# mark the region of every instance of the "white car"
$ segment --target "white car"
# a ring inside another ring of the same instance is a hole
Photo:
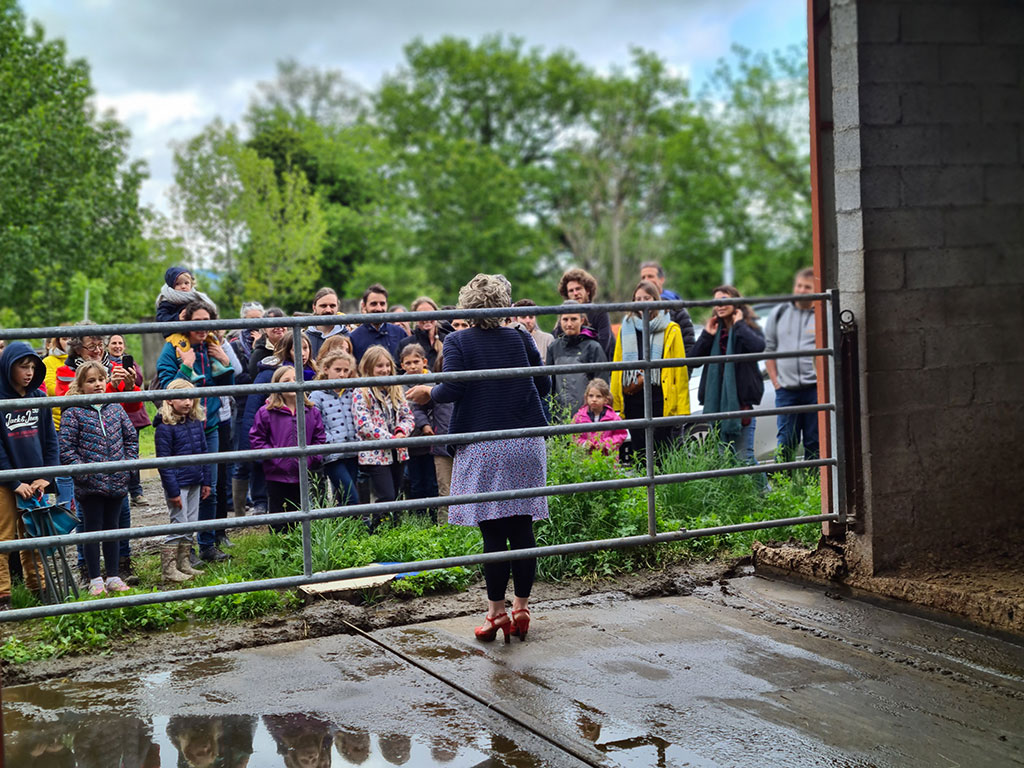
[[[757,409],[770,409],[775,407],[775,390],[772,385],[763,361],[759,361],[758,365],[764,382],[764,392],[760,403],[756,405],[752,414],[756,419],[754,438],[754,454],[758,462],[774,461],[777,442],[777,416],[771,415],[757,417]],[[691,414],[702,414],[702,407],[698,398],[698,391],[703,368],[698,368],[689,372],[689,394]],[[687,435],[702,440],[710,427],[710,423],[697,422],[688,426]]]

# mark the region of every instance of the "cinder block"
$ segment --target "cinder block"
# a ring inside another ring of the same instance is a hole
[[[939,77],[939,49],[937,45],[925,44],[908,45],[904,44],[883,44],[865,43],[858,47],[858,59],[861,82],[872,83],[925,83],[936,82]]]
[[[859,128],[836,130],[833,138],[834,168],[835,172],[852,171],[861,171],[861,144]]]
[[[1024,5],[1018,2],[1005,2],[1003,3],[987,3],[982,10],[982,39],[985,44],[1002,44],[1019,45],[1024,38]]]
[[[881,413],[925,411],[930,411],[946,407],[949,401],[948,377],[943,369],[926,370],[868,371],[868,381],[870,392],[869,411]]]
[[[846,212],[859,210],[861,206],[861,174],[855,171],[846,171],[834,174],[834,187],[835,207],[838,212]]]
[[[836,275],[835,285],[842,291],[845,298],[864,293],[864,268],[863,251],[855,251],[853,252],[839,252],[837,256]],[[843,301],[844,308],[854,310]]]
[[[1017,245],[1024,240],[1024,222],[1021,206],[988,204],[988,205],[956,208],[946,211],[943,216],[943,225],[945,233],[945,245],[950,246]]]
[[[912,84],[903,86],[904,91],[901,97],[901,111],[903,123],[907,125],[924,124],[933,124],[976,123],[981,121],[981,97],[977,86],[952,85]]]
[[[837,238],[837,246],[840,251],[859,251],[863,249],[864,245],[862,217],[862,212],[858,211],[836,214]]]
[[[909,290],[961,286],[977,286],[987,273],[988,251],[982,248],[942,248],[919,251],[911,251],[906,254],[906,285]]]
[[[902,41],[910,43],[949,42],[975,43],[981,40],[981,16],[978,3],[942,4],[930,2],[903,4],[900,13],[900,36]]]
[[[860,89],[855,85],[834,88],[832,94],[832,106],[834,130],[842,130],[859,127],[862,121],[861,116]]]
[[[899,6],[879,3],[860,3],[857,7],[857,30],[860,42],[865,43],[888,43],[895,42],[899,39],[900,29]]]
[[[854,44],[834,44],[831,50],[831,77],[834,88],[857,86],[860,80],[860,72],[858,62],[858,47]]]
[[[960,368],[994,362],[1000,358],[1003,346],[999,327],[992,325],[982,325],[965,327],[948,327],[940,334],[929,334],[925,339],[925,369],[947,368]]]
[[[942,47],[940,62],[941,81],[948,83],[998,83],[1013,84],[1019,81],[1019,48],[1009,46],[975,45],[951,45]]]
[[[1012,406],[1016,418],[1011,418],[1009,413],[1006,414],[1008,421],[1017,427],[1017,441],[1024,430],[1020,413],[1024,399],[1024,387],[1021,387],[1021,382],[1024,378],[1024,362],[1018,360],[996,363],[978,367],[975,372],[975,381],[974,404],[981,406],[999,403],[1005,406]]]
[[[935,206],[980,204],[983,200],[983,168],[976,166],[949,166],[945,167],[926,167],[904,168],[901,173],[902,191],[901,199],[905,206]]]
[[[1024,203],[1024,166],[1018,165],[1011,166],[989,166],[984,168],[984,201],[1003,204],[1019,204]]]
[[[964,327],[991,324],[995,315],[1008,330],[1003,337],[1009,344],[1020,348],[1022,336],[1013,332],[1024,323],[1024,302],[1020,301],[1020,285],[998,286],[979,284],[972,287],[935,288],[925,292],[931,297],[935,312],[942,318],[946,327]],[[1006,351],[1009,359],[1013,359],[1008,347]]]
[[[942,129],[938,126],[909,126],[875,127],[864,126],[861,130],[861,153],[864,166],[889,166],[936,165],[942,149]]]
[[[881,291],[897,291],[905,287],[905,269],[904,252],[900,250],[888,251],[877,249],[872,251],[869,258],[865,258],[864,269],[864,282],[865,290],[870,293]]]
[[[947,368],[950,382],[950,405],[956,407],[972,406],[975,398],[975,376],[976,366]]]
[[[1019,131],[1016,126],[1006,125],[947,125],[942,127],[942,150],[940,155],[942,162],[957,164],[1014,164],[1017,159],[1017,141]]]
[[[891,451],[887,451],[883,454],[876,454],[876,459],[871,465],[872,479],[877,493],[885,495],[911,493],[919,490],[923,482],[923,472],[919,461],[900,461],[911,453],[909,448],[904,448],[906,454],[893,456]],[[892,447],[891,438],[887,437],[886,446]]]
[[[864,209],[863,214],[863,229],[864,247],[869,251],[873,249],[904,249],[943,245],[942,214],[939,210],[924,208],[905,208],[907,209],[885,210]]]
[[[866,327],[873,333],[904,331],[911,329],[935,329],[942,328],[948,320],[948,316],[942,312],[940,297],[935,297],[933,291],[911,291],[907,290],[889,291],[872,291],[868,289],[865,303]],[[869,275],[872,266],[870,262],[865,264],[865,272]]]
[[[898,208],[901,204],[901,186],[900,170],[894,167],[878,166],[871,166],[863,169],[860,175],[860,186],[859,193],[861,200],[861,206],[865,208]]]
[[[869,327],[866,341],[867,355],[867,369],[871,371],[887,371],[913,369],[919,369],[924,366],[925,354],[925,332],[919,329],[908,329],[900,331],[888,331],[874,334]]]
[[[1024,244],[1019,243],[1014,245],[1003,245],[990,248],[985,281],[987,285],[1007,285],[1024,286]],[[1024,208],[1022,208],[1020,216],[1024,217]]]
[[[900,123],[902,118],[901,103],[901,91],[907,86],[900,84],[861,84],[859,98],[860,122],[865,125],[891,125]]]
[[[829,18],[831,30],[831,37],[834,45],[849,45],[856,44],[858,40],[858,7],[853,3],[832,8]]]
[[[983,86],[980,91],[981,99],[981,113],[984,123],[1019,123],[1024,122],[1024,85],[1018,84],[1016,85],[997,85]]]

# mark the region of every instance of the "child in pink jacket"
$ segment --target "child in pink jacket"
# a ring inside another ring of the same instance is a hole
[[[586,388],[584,398],[585,405],[576,412],[572,423],[612,422],[622,420],[612,407],[612,396],[608,383],[599,377],[589,382]],[[629,435],[626,429],[610,429],[606,431],[579,433],[575,436],[576,442],[593,450],[599,450],[607,454],[617,454],[620,447]]]

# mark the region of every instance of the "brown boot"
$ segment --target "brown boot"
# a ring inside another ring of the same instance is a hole
[[[195,568],[191,563],[189,555],[190,553],[191,542],[188,541],[178,542],[176,553],[176,566],[179,571],[190,576],[204,574],[203,570]]]
[[[193,577],[185,573],[183,573],[176,567],[176,557],[178,550],[175,544],[167,545],[161,547],[161,567],[162,577],[164,582],[178,583],[189,580]]]

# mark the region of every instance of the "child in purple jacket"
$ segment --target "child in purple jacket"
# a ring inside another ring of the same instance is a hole
[[[622,420],[612,407],[612,394],[609,386],[602,378],[596,378],[588,382],[584,395],[585,405],[576,412],[572,423],[612,422]],[[580,445],[587,446],[591,451],[599,450],[607,454],[617,454],[620,447],[629,435],[629,431],[622,429],[610,429],[605,431],[580,433],[575,435],[575,441]]]
[[[296,393],[292,392],[271,393],[264,405],[257,411],[250,433],[250,446],[254,451],[297,446]],[[297,456],[263,459],[262,464],[266,481],[268,497],[268,512],[273,513],[300,509],[299,462]],[[322,418],[318,409],[303,393],[307,446],[326,444],[326,434]],[[273,374],[271,383],[295,382],[294,366],[281,366]],[[321,456],[309,455],[309,468],[317,467],[321,461]],[[277,532],[286,532],[288,525],[272,524],[270,529]]]

